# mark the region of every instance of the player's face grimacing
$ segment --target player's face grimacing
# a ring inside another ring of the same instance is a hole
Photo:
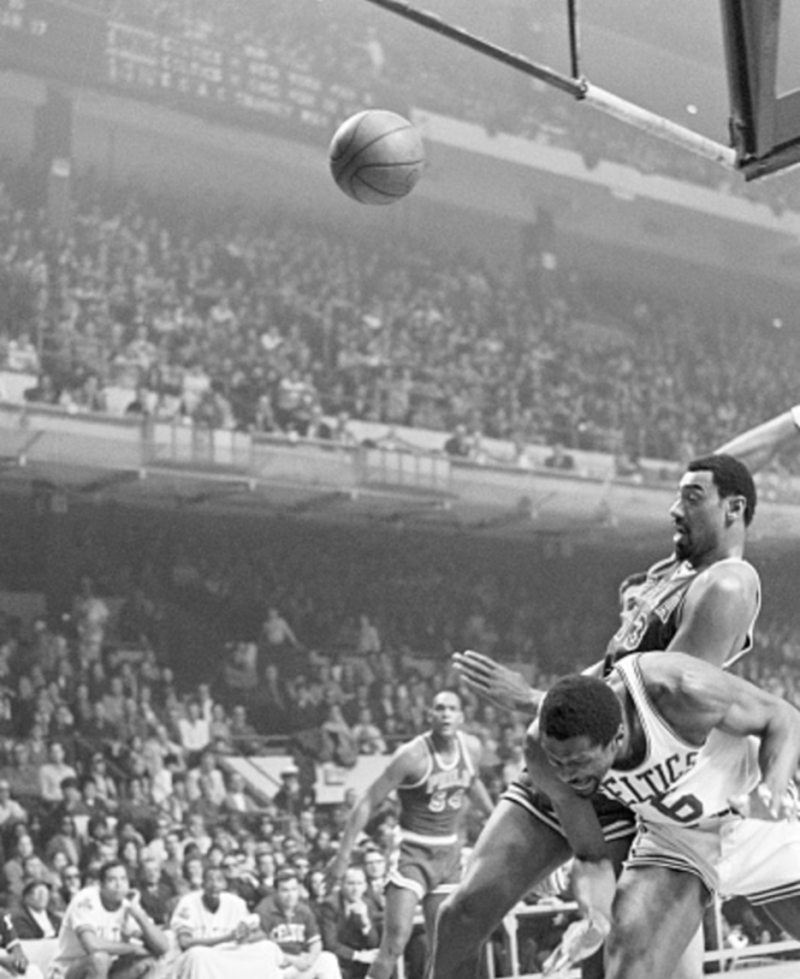
[[[435,698],[431,711],[431,726],[434,732],[445,736],[454,734],[463,721],[463,715],[459,698],[454,694],[442,693]]]
[[[619,738],[614,738],[608,745],[600,745],[592,742],[587,736],[583,735],[562,740],[541,734],[541,746],[559,778],[571,787],[576,794],[587,797],[595,793],[615,760]]]
[[[724,522],[725,501],[721,499],[710,471],[686,472],[679,482],[677,499],[669,510],[675,528],[673,542],[676,558],[696,564],[708,553],[717,547]]]

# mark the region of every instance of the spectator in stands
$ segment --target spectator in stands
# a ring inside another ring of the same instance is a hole
[[[323,740],[322,751],[322,757],[344,767],[351,767],[356,764],[358,753],[358,742],[351,729],[344,718],[340,704],[336,703],[331,703],[328,708],[328,715],[321,728]]]
[[[367,894],[371,901],[377,908],[382,918],[385,907],[385,887],[388,879],[387,872],[387,860],[385,854],[374,844],[365,846],[364,859],[364,869],[366,880]]]
[[[143,852],[140,857],[138,874],[135,879],[135,884],[139,892],[142,907],[157,925],[165,928],[169,926],[170,919],[178,898],[178,891],[174,881],[169,875],[163,872],[160,860],[152,852]]]
[[[14,927],[19,938],[23,940],[34,940],[57,937],[62,917],[50,909],[51,893],[50,887],[45,881],[29,880],[23,888],[20,908],[12,917]]]
[[[267,616],[262,625],[259,644],[263,652],[263,661],[277,664],[283,676],[295,676],[298,671],[297,667],[298,663],[297,653],[301,650],[301,646],[291,626],[275,607],[271,605],[267,612]]]
[[[97,796],[103,802],[106,809],[111,812],[115,811],[118,805],[119,797],[118,789],[115,781],[108,772],[107,762],[102,751],[96,751],[91,755],[89,772],[94,782]]]
[[[379,633],[377,628],[371,621],[367,615],[362,613],[359,618],[359,624],[358,637],[356,649],[357,655],[369,655],[381,653],[381,642]]]
[[[186,716],[178,721],[179,736],[187,766],[191,768],[199,762],[201,754],[210,744],[210,734],[209,721],[202,716],[201,705],[197,699],[190,699],[186,706]]]
[[[237,703],[232,709],[230,721],[230,734],[235,754],[251,754],[258,751],[260,742],[255,728],[248,720],[246,706]]]
[[[67,778],[77,780],[77,774],[75,769],[65,761],[64,745],[59,741],[52,741],[48,748],[48,761],[39,767],[39,793],[43,801],[54,806],[63,800],[62,781]]]
[[[16,338],[12,338],[8,343],[7,358],[7,367],[9,371],[38,375],[40,368],[39,354],[28,333],[23,331]]]
[[[14,826],[28,822],[28,811],[12,797],[11,786],[7,778],[0,778],[0,833],[5,837]]]
[[[0,969],[12,976],[22,976],[26,979],[42,979],[42,972],[40,968],[29,961],[21,945],[20,939],[14,927],[12,918],[6,913],[0,915]]]
[[[0,770],[0,777],[9,783],[12,798],[28,801],[38,799],[40,795],[40,789],[39,766],[33,764],[30,760],[30,755],[27,744],[23,741],[15,741],[12,746],[10,762]]]
[[[340,972],[336,957],[329,951],[324,951],[318,923],[311,909],[300,901],[300,883],[295,871],[285,868],[276,873],[274,895],[263,899],[255,910],[260,919],[261,931],[280,947],[282,955],[283,974],[286,979],[338,979]]]
[[[466,459],[470,456],[472,446],[469,437],[466,425],[462,424],[458,424],[455,428],[452,434],[445,442],[443,448],[445,453],[452,457]]]
[[[24,883],[25,871],[24,861],[35,854],[34,842],[27,830],[23,830],[17,837],[15,842],[11,846],[10,856],[3,865],[3,874],[4,890],[17,901],[21,896]]]
[[[571,470],[575,468],[575,462],[574,457],[565,450],[564,446],[561,442],[557,442],[553,445],[551,454],[545,458],[544,464],[547,468],[559,470]]]
[[[213,751],[206,749],[201,753],[198,767],[189,771],[187,778],[187,790],[190,800],[194,802],[203,797],[207,798],[214,807],[220,807],[225,800],[226,790],[224,777],[217,765],[216,755]]]
[[[283,814],[294,817],[299,817],[300,812],[309,804],[314,804],[310,793],[306,792],[301,785],[299,768],[291,761],[281,770],[281,787],[275,795],[272,801],[277,810]]]
[[[179,900],[172,917],[172,927],[182,953],[176,964],[176,979],[224,979],[234,973],[239,979],[279,979],[280,973],[281,953],[277,946],[257,932],[257,919],[251,919],[245,902],[237,895],[226,892],[226,880],[222,868],[209,866],[204,870],[201,890],[184,894]]]
[[[143,910],[137,896],[129,898],[130,882],[124,867],[120,862],[111,860],[99,868],[98,885],[85,887],[77,893],[68,906],[59,933],[59,947],[53,966],[54,973],[67,979],[104,978],[110,974],[127,979],[144,976],[150,972],[158,959],[167,952],[169,943],[166,935]]]
[[[56,853],[62,853],[70,864],[80,865],[82,853],[82,840],[78,833],[74,816],[65,811],[59,818],[56,832],[50,838],[45,847],[45,858],[50,861]]]
[[[85,575],[81,580],[81,590],[74,600],[72,614],[78,637],[78,653],[81,664],[87,665],[99,660],[110,617],[110,611],[106,602],[94,593],[94,586],[91,578]]]
[[[359,711],[357,722],[352,729],[352,735],[356,742],[358,753],[362,755],[373,754],[385,754],[387,750],[387,745],[379,728],[373,723],[372,712],[369,706],[363,706]]]
[[[220,808],[226,813],[252,814],[259,811],[260,807],[247,793],[245,780],[242,774],[236,770],[232,770],[227,774],[226,785],[226,793]]]
[[[55,910],[63,912],[81,888],[81,874],[78,866],[70,864],[68,864],[60,870],[60,882],[55,892],[50,896]]]
[[[353,865],[346,870],[340,890],[327,899],[321,906],[320,923],[324,948],[336,955],[343,979],[364,979],[371,964],[375,961],[380,943],[382,912],[369,896],[364,868]]]

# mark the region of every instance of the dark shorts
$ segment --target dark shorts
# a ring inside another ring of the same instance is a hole
[[[449,894],[461,880],[461,845],[459,841],[441,844],[422,841],[427,838],[412,838],[402,837],[392,856],[388,883],[413,891],[420,900],[431,894]]]
[[[619,802],[598,794],[591,799],[607,842],[634,837],[637,828],[636,816],[630,809]],[[561,835],[565,835],[558,816],[548,797],[536,791],[522,779],[517,779],[511,783],[501,797],[522,807],[527,812]]]

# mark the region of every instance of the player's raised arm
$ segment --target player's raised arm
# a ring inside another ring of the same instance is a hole
[[[736,436],[715,450],[715,454],[728,454],[745,463],[752,472],[756,472],[768,463],[778,450],[797,437],[800,432],[800,403],[787,411],[747,431]]]
[[[646,653],[639,659],[647,684],[661,685],[662,694],[655,693],[654,698],[659,710],[668,722],[682,735],[702,739],[714,728],[739,737],[757,736],[760,740],[759,761],[761,781],[771,814],[775,818],[781,815],[781,804],[800,761],[800,712],[788,702],[734,675],[716,668],[693,657],[675,653],[669,657]]]
[[[537,790],[546,794],[553,804],[575,858],[573,873],[573,891],[583,917],[588,920],[605,923],[611,920],[611,909],[616,884],[613,866],[597,813],[589,798],[581,797],[558,776],[539,743],[538,721],[529,727],[526,737],[525,750],[528,777]]]
[[[361,796],[356,802],[348,817],[342,836],[339,850],[329,866],[326,875],[330,883],[336,883],[342,879],[348,866],[352,850],[359,836],[380,804],[405,782],[413,781],[421,776],[425,763],[424,748],[417,740],[399,747],[384,770]]]

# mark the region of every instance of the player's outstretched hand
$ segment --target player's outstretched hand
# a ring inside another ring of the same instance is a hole
[[[592,918],[583,918],[572,923],[566,930],[559,945],[544,963],[542,974],[556,979],[565,974],[572,966],[594,954],[603,944],[610,930],[610,923],[599,915]]]
[[[467,650],[462,653],[454,653],[453,658],[454,667],[470,689],[485,697],[504,710],[515,710],[524,712],[532,715],[537,708],[541,695],[533,691],[522,675],[496,662],[483,654],[471,650]]]
[[[768,785],[762,782],[750,794],[733,797],[728,800],[731,808],[736,812],[746,817],[769,821],[782,820],[796,821],[798,817],[798,801],[797,792],[793,785],[781,794],[774,790]]]

